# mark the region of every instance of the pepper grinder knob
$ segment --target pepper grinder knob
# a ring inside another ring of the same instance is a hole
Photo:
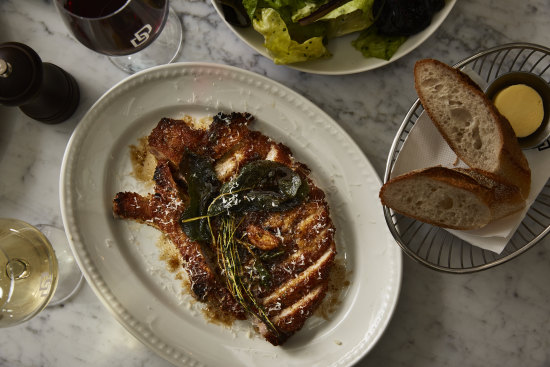
[[[71,117],[78,105],[80,97],[79,87],[75,79],[68,73],[56,65],[49,63],[43,63],[38,54],[31,48],[21,43],[14,42],[0,43],[0,105],[17,106],[28,116],[38,121],[50,124],[60,123]]]

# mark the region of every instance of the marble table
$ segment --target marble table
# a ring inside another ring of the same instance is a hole
[[[396,131],[408,109],[416,98],[411,70],[416,59],[434,57],[452,64],[483,49],[509,42],[524,41],[550,46],[550,4],[547,0],[513,1],[460,0],[442,26],[423,44],[407,56],[383,68],[354,75],[337,77],[305,74],[283,66],[277,66],[255,52],[233,35],[220,20],[208,0],[173,0],[172,4],[182,20],[186,33],[181,61],[205,61],[233,65],[267,76],[299,92],[337,120],[362,149],[379,174],[383,175],[387,154]],[[550,236],[533,249],[513,261],[485,272],[460,276],[437,273],[404,257],[402,290],[394,316],[382,338],[357,366],[550,366]],[[45,125],[28,118],[15,108],[0,107],[0,217],[16,217],[32,223],[47,223],[62,227],[58,189],[61,162],[66,144],[73,130],[85,112],[107,89],[128,75],[116,69],[105,57],[88,50],[74,40],[56,13],[51,0],[34,1],[2,0],[0,4],[0,42],[17,41],[33,47],[44,60],[60,65],[75,76],[81,86],[82,100],[76,113],[70,120],[58,125]],[[0,366],[170,366],[167,362],[139,342],[120,325],[102,305],[86,283],[74,298],[60,307],[48,308],[30,322],[8,329],[0,330]]]

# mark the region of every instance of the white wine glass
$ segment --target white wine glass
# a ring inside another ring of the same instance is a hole
[[[94,51],[107,55],[116,66],[130,74],[150,67],[169,63],[175,60],[181,51],[183,33],[181,21],[169,5],[170,0],[53,0],[61,17],[76,39],[85,46]]]
[[[25,322],[41,312],[45,307],[58,305],[66,301],[77,292],[82,283],[83,277],[69,247],[65,232],[58,228],[48,225],[41,225],[33,226],[20,220],[7,218],[0,218],[0,328],[12,326]]]

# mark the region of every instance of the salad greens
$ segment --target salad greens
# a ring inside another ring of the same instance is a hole
[[[314,36],[301,42],[292,39],[287,24],[277,11],[271,8],[261,8],[258,12],[253,20],[253,25],[254,29],[263,35],[265,39],[264,45],[268,50],[276,64],[288,64],[323,57],[330,56],[330,54],[323,44],[323,35]]]
[[[264,36],[264,45],[277,64],[287,64],[332,56],[326,47],[327,39],[367,29],[373,24],[374,19],[371,11],[374,0],[353,0],[339,7],[312,23],[304,26],[297,24],[299,20],[310,15],[322,5],[328,2],[326,0],[243,0],[243,5],[252,21],[253,28]],[[372,33],[360,34],[355,47],[367,57],[373,56],[389,59],[400,44],[396,47],[396,39],[388,40],[387,48],[384,48],[386,37],[380,35],[376,40],[375,52],[372,52],[365,43],[372,39]]]
[[[264,45],[276,64],[287,64],[332,56],[325,46],[331,38],[338,37],[351,33],[357,32],[357,37],[351,44],[366,57],[374,57],[389,60],[406,40],[406,35],[389,35],[378,31],[377,23],[381,14],[391,14],[393,18],[384,22],[392,22],[395,13],[391,12],[396,5],[414,10],[423,0],[410,3],[406,0],[351,0],[325,14],[322,10],[333,3],[331,9],[338,5],[332,0],[242,0],[242,4],[252,22],[252,27],[264,37]],[[377,14],[373,14],[373,8],[385,10],[377,10]],[[400,9],[398,14],[405,14]],[[309,22],[314,14],[314,20]],[[443,0],[436,0],[444,4]],[[430,13],[428,24],[431,19]],[[319,17],[320,13],[325,15]],[[386,9],[392,7],[390,11]],[[308,18],[308,22],[303,21]]]

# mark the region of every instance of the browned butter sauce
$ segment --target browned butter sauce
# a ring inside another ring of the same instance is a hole
[[[329,320],[331,315],[339,308],[342,303],[343,298],[347,291],[347,290],[351,283],[350,281],[351,273],[347,268],[343,260],[337,257],[331,269],[329,280],[329,287],[325,298],[315,313],[316,315],[325,319],[325,320]]]
[[[132,166],[132,174],[138,181],[142,182],[148,186],[148,187],[153,185],[153,180],[152,180],[155,168],[157,163],[156,159],[153,155],[149,153],[148,148],[147,137],[143,137],[138,140],[138,145],[130,145],[130,155]]]

